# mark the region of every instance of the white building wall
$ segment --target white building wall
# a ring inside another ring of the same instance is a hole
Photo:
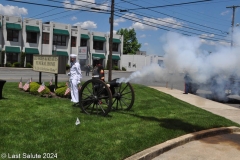
[[[70,55],[71,41],[71,25],[67,24],[63,24],[54,22],[50,22],[52,28],[51,32],[52,32],[51,36],[52,35],[51,41],[53,42],[53,29],[55,29],[68,30],[69,34],[69,35],[66,40],[66,44],[68,45],[64,46],[56,46],[57,50],[55,51],[63,51],[68,52],[69,56]],[[54,50],[54,46],[52,44],[52,50]]]
[[[52,45],[53,41],[52,43],[53,35],[52,36],[53,31],[52,28],[50,24],[42,24],[42,32],[49,33],[49,44],[42,44],[40,55],[42,54],[43,55],[52,55]]]
[[[53,29],[68,30],[69,34],[66,42],[67,46],[56,46],[56,51],[63,51],[68,53],[69,55],[73,53],[78,54],[81,41],[81,34],[87,34],[90,38],[87,45],[88,49],[88,54],[86,64],[93,64],[92,53],[97,53],[104,54],[106,58],[103,62],[104,66],[106,64],[109,52],[109,36],[107,33],[99,32],[90,32],[89,30],[81,29],[81,26],[73,27],[68,24],[63,24],[54,22],[44,23],[40,20],[36,19],[31,19],[27,18],[21,19],[21,17],[7,16],[0,15],[0,22],[2,22],[2,26],[0,29],[0,45],[4,51],[6,46],[16,47],[20,47],[20,51],[25,52],[25,48],[36,48],[39,50],[39,54],[46,55],[52,55],[52,51],[54,51],[53,40]],[[6,23],[12,23],[19,24],[22,28],[19,32],[18,42],[7,41],[7,36]],[[27,38],[26,25],[34,26],[38,26],[40,30],[37,39],[37,43],[28,43]],[[103,50],[97,50],[93,49],[93,36],[98,36],[106,38],[106,42],[104,42]],[[119,55],[121,60],[119,62],[119,66],[121,69],[121,63],[122,59],[121,57],[123,50],[123,36],[114,34],[112,38],[120,39],[121,43],[119,44],[119,48],[117,52],[115,51],[112,52],[113,55]],[[49,34],[49,44],[42,44],[42,38],[44,32]],[[76,47],[71,47],[71,36],[77,36]],[[20,53],[18,59],[20,62]],[[6,54],[4,59],[6,60]]]
[[[127,71],[137,71],[142,69],[147,66],[148,66],[153,63],[157,63],[157,65],[159,60],[160,60],[164,61],[164,57],[162,57],[154,55],[122,55],[121,58],[121,66],[125,68],[126,68]]]
[[[3,36],[4,46],[20,47],[20,51],[22,48],[21,49],[22,45],[22,29],[19,31],[18,42],[8,41],[7,40],[7,34],[6,23],[10,23],[19,24],[21,27],[22,28],[22,21],[21,17],[5,16],[4,15],[3,22],[3,26],[2,24],[3,32]],[[5,48],[4,49],[5,51]]]
[[[3,66],[2,61],[2,55],[1,51],[3,50],[3,20],[2,22],[3,17],[4,16],[0,15],[0,21],[1,25],[0,30],[0,66]]]
[[[40,54],[42,51],[41,52],[42,48],[42,22],[41,20],[31,19],[27,19],[26,17],[23,21],[23,26],[22,30],[23,36],[23,50],[25,53],[25,48],[37,48]],[[29,43],[27,42],[27,38],[26,25],[32,26],[39,27],[40,33],[37,34],[37,43]]]

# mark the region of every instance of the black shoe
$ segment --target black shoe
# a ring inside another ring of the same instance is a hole
[[[182,93],[185,94],[189,94],[187,93]]]

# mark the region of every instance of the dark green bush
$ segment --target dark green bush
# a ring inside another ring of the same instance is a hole
[[[32,65],[29,63],[27,63],[26,66],[26,68],[32,68]]]
[[[69,70],[70,69],[70,65],[66,64],[66,70]]]
[[[6,63],[6,67],[12,67],[12,63],[8,62]]]
[[[126,71],[126,68],[124,67],[122,67],[122,71]]]
[[[114,65],[113,68],[113,70],[119,70],[119,67]]]
[[[20,62],[14,62],[13,65],[13,67],[20,67]]]

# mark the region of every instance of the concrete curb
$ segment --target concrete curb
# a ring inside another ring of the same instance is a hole
[[[238,127],[233,126],[231,127],[223,127],[210,129],[192,133],[181,136],[171,140],[165,142],[147,149],[140,152],[125,159],[126,160],[150,160],[172,149],[185,144],[192,141],[208,137],[217,135],[226,134],[237,132],[240,132],[240,128]]]

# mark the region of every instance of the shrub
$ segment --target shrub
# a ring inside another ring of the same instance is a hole
[[[31,82],[30,85],[30,93],[36,95],[40,95],[49,94],[50,92],[50,90],[46,85],[45,88],[40,94],[38,91],[39,86],[40,88],[40,84],[36,82]]]
[[[26,56],[25,52],[21,52],[20,66],[23,67],[24,67],[25,56]]]
[[[65,95],[67,96],[64,95],[67,88],[67,86],[63,86],[65,87],[58,88],[55,90],[55,94],[60,97],[68,97],[71,95]]]
[[[126,71],[126,68],[124,67],[122,67],[122,71]]]
[[[13,67],[20,67],[20,63],[18,62],[14,62],[13,65]]]
[[[66,64],[66,70],[69,70],[70,69],[70,65],[68,64]]]
[[[119,67],[114,65],[113,68],[113,70],[119,70]]]
[[[32,65],[29,63],[27,63],[26,66],[26,68],[32,68]]]
[[[9,62],[7,62],[6,65],[6,67],[12,67],[12,64]]]

